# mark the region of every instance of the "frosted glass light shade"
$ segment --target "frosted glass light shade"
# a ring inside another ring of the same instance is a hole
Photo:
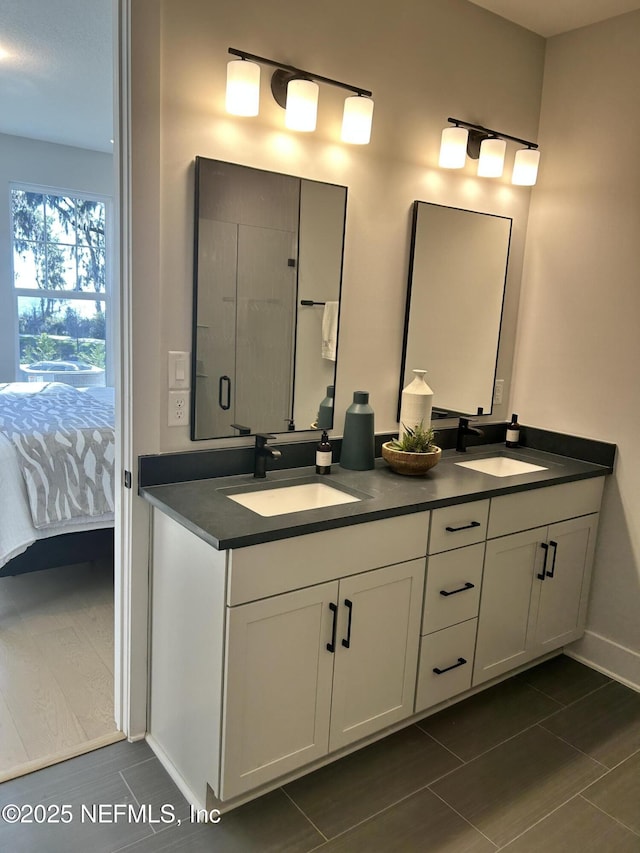
[[[370,141],[374,103],[372,99],[360,96],[350,96],[345,99],[341,137],[342,141],[353,144],[368,144]]]
[[[516,152],[512,176],[512,184],[523,186],[532,186],[536,184],[540,154],[539,150],[533,149],[521,149]]]
[[[492,137],[484,140],[481,144],[477,175],[483,177],[499,177],[503,174],[506,146],[506,141],[501,139]]]
[[[316,127],[318,95],[319,85],[313,81],[301,79],[294,79],[287,84],[287,97],[286,104],[285,125],[288,129],[307,132],[314,131]]]
[[[259,112],[260,77],[260,66],[255,63],[243,60],[231,60],[227,65],[226,110],[231,114],[243,116],[256,116]]]
[[[442,132],[439,160],[439,166],[443,168],[456,169],[465,167],[468,136],[468,130],[461,127],[454,126],[445,128]]]

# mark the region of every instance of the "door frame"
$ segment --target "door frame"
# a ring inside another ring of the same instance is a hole
[[[143,737],[146,726],[140,726],[140,720],[146,719],[146,696],[143,708],[137,707],[132,688],[137,652],[134,646],[133,633],[132,568],[133,482],[128,478],[129,486],[125,486],[125,471],[133,472],[133,410],[131,394],[132,382],[132,301],[130,205],[131,191],[130,84],[131,34],[131,0],[112,0],[114,44],[114,202],[114,247],[116,278],[119,285],[113,289],[119,318],[114,362],[116,381],[116,470],[119,483],[115,490],[116,497],[114,543],[114,595],[115,611],[114,628],[115,662],[114,695],[115,722],[118,729],[131,739]]]

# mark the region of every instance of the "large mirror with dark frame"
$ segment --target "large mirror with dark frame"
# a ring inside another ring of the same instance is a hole
[[[417,201],[413,208],[410,263],[399,393],[411,381],[413,368],[427,370],[426,380],[433,391],[433,417],[491,414],[495,380],[512,222],[511,218]]]
[[[258,433],[316,429],[320,405],[335,382],[347,191],[345,187],[199,157],[195,159],[196,186],[191,436],[195,440]],[[330,427],[331,408],[325,405],[322,427]]]

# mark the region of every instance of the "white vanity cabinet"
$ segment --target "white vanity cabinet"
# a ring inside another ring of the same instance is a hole
[[[151,733],[191,789],[199,793],[209,784],[220,800],[233,799],[406,718],[413,714],[429,516],[428,511],[325,531],[224,552],[217,551],[159,511],[154,512],[154,553]],[[186,617],[188,599],[200,615],[200,627],[180,624],[170,612],[175,603]],[[184,689],[180,696],[167,682],[167,667],[180,668],[180,663],[198,677],[187,680],[181,671],[174,676]],[[184,714],[183,703],[197,702],[200,707],[203,691],[210,702],[209,718],[199,710],[195,727],[193,714]],[[203,754],[184,762],[189,741],[203,744]],[[210,616],[202,621],[203,597],[210,597]],[[177,556],[184,553],[189,559],[176,565]]]
[[[604,479],[596,478],[496,498],[492,501],[486,549],[473,679],[474,686],[491,679],[577,639],[583,633],[600,503]]]
[[[577,639],[584,629],[592,560],[604,477],[596,477],[345,526],[220,552],[163,511],[154,508],[149,740],[166,767],[199,806],[204,804],[208,786],[218,799],[234,804],[353,745],[447,702]]]

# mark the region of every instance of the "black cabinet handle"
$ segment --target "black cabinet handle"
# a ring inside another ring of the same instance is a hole
[[[537,579],[544,580],[546,576],[546,568],[548,556],[548,549],[549,547],[547,543],[541,543],[540,546],[544,551],[544,560],[542,569],[541,573],[537,574]]]
[[[436,668],[438,667],[433,668],[433,672],[438,675],[440,675],[459,667],[467,663],[466,659],[460,657],[456,663],[446,668],[442,669]]]
[[[459,527],[454,527],[448,526],[444,529],[448,532],[457,532],[481,526],[481,522],[473,521],[466,525]]]
[[[342,640],[342,646],[346,648],[350,648],[350,643],[352,622],[353,604],[351,600],[345,598],[344,603],[349,611],[348,625],[347,632],[347,638]]]
[[[468,590],[474,588],[474,584],[470,582],[466,582],[463,586],[457,589],[451,591],[441,590],[440,595],[444,596],[448,596],[456,594],[460,592]]]
[[[554,577],[555,566],[556,562],[557,552],[558,543],[554,541],[550,540],[549,544],[553,549],[552,565],[551,570],[546,572],[546,576],[550,578]]]
[[[231,402],[231,381],[229,377],[224,375],[219,378],[219,404],[220,408],[226,411],[230,408]],[[223,394],[225,383],[226,385],[226,404],[223,400]]]
[[[337,612],[338,608],[334,602],[329,603],[329,608],[333,613],[332,638],[330,643],[327,643],[327,650],[332,653],[335,653],[336,636],[337,626]]]

